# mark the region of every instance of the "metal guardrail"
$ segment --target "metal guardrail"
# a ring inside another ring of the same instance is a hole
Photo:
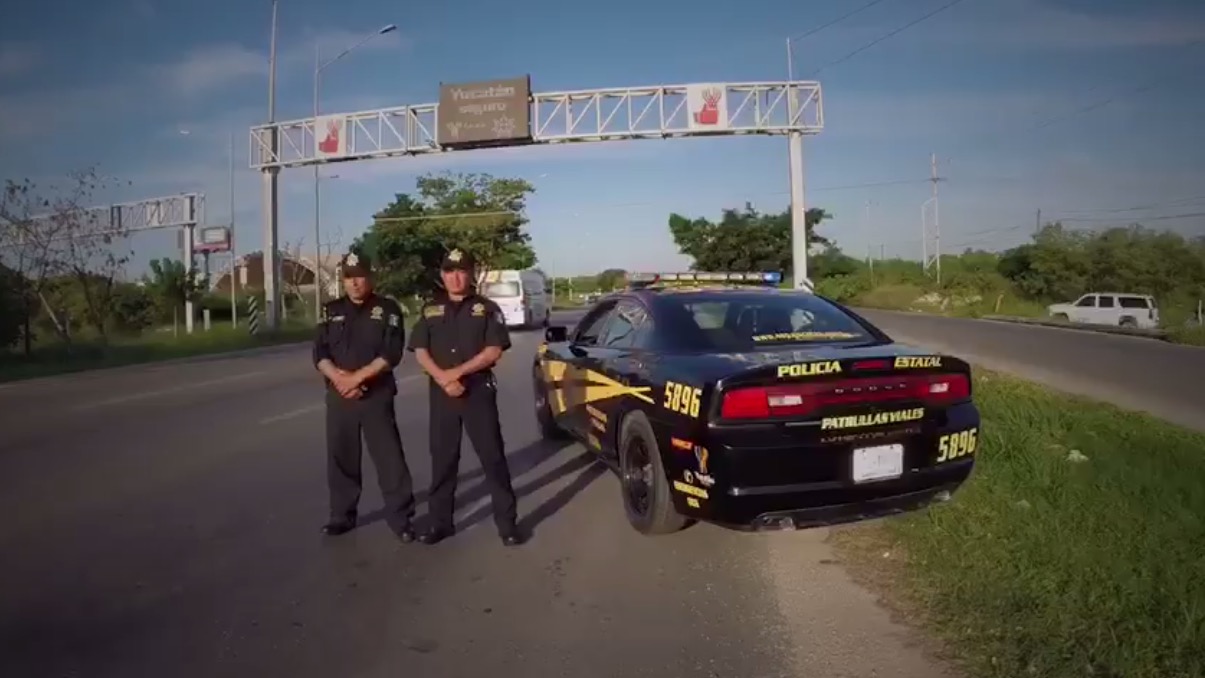
[[[1091,332],[1157,339],[1167,341],[1170,335],[1168,331],[1160,329],[1131,328],[1115,326],[1080,323],[1073,323],[1049,319],[994,315],[984,315],[981,319],[994,321],[1033,325]]]

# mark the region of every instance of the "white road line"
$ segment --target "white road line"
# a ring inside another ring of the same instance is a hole
[[[258,424],[265,425],[270,424],[290,419],[320,410],[324,407],[324,403],[318,403],[293,410],[285,413],[262,419]]]
[[[266,374],[266,371],[256,371],[221,378],[198,382],[186,383],[172,388],[153,391],[146,391],[134,393],[118,397],[77,406],[74,410],[79,411],[120,404],[178,393],[194,389],[248,379]]]
[[[320,402],[266,418],[259,421],[259,425],[268,425],[291,419],[323,409],[324,403]],[[399,386],[405,383],[413,381],[422,377],[424,375],[410,375],[398,379],[397,382]]]

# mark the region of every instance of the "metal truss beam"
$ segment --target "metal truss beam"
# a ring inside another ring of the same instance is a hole
[[[25,225],[17,225],[16,244],[31,236],[29,232],[44,228],[51,236],[48,241],[68,240],[72,238],[119,237],[141,231],[196,226],[203,211],[204,194],[196,193],[182,194],[80,209],[77,213],[61,212],[33,216]]]
[[[729,126],[721,131],[691,129],[686,102],[687,85],[675,85],[537,93],[532,95],[531,127],[533,144],[710,136],[808,134],[818,134],[824,128],[820,84],[814,81],[786,81],[725,84]],[[451,151],[437,144],[438,104],[422,104],[343,114],[347,121],[347,153],[335,159],[317,158],[314,129],[315,117],[253,127],[250,131],[250,167],[259,170]],[[279,144],[273,144],[273,129],[279,129]]]

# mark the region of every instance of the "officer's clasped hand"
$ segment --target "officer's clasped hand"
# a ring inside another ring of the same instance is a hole
[[[437,374],[432,376],[449,397],[458,397],[464,394],[465,390],[463,384],[460,383],[460,375],[454,369],[450,370],[442,370]]]
[[[353,373],[343,370],[337,370],[335,377],[332,381],[333,385],[343,398],[354,399],[359,399],[363,394],[361,380]]]

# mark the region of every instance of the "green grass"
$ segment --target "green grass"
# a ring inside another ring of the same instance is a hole
[[[1198,346],[1205,346],[1205,327],[1199,326],[1182,326],[1172,329],[1168,338],[1177,343]]]
[[[5,382],[71,372],[203,355],[306,340],[313,336],[314,328],[301,321],[288,324],[273,336],[263,333],[255,338],[249,335],[245,323],[235,329],[228,323],[214,323],[210,331],[204,331],[200,323],[195,324],[193,335],[186,335],[181,327],[179,337],[175,336],[170,327],[148,332],[137,338],[115,338],[105,347],[93,341],[81,341],[74,344],[69,352],[60,344],[37,347],[29,359],[16,352],[0,353],[0,382]]]
[[[947,293],[949,300],[944,304],[940,301],[941,295],[927,294],[920,286],[906,283],[881,285],[855,295],[844,301],[851,306],[888,310],[921,312],[947,316],[976,318],[988,315],[997,315],[1050,320],[1045,306],[1041,303],[1019,298],[1010,293],[965,296]],[[1205,331],[1199,327],[1190,327],[1183,324],[1187,316],[1184,308],[1177,307],[1164,311],[1164,325],[1168,332],[1168,340],[1176,343],[1205,346]]]
[[[963,662],[970,675],[996,678],[1083,676],[1170,678],[1205,677],[1205,437],[1147,417],[1083,399],[1065,396],[1019,380],[979,371],[975,395],[982,411],[981,445],[976,472],[951,503],[891,520],[834,531],[836,548],[873,587],[886,587],[888,600],[935,630],[945,649]],[[1082,462],[1068,460],[1073,450],[1087,458]]]

